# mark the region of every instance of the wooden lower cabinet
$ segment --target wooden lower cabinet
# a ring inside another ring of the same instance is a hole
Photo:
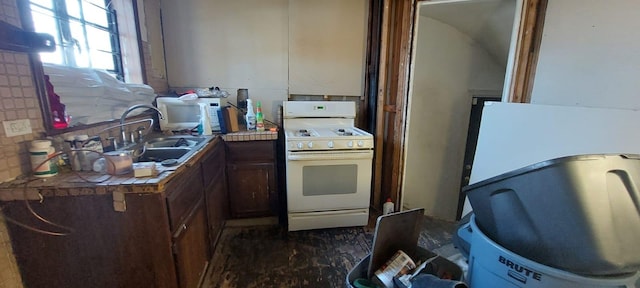
[[[227,150],[227,179],[230,204],[230,210],[232,218],[237,218],[271,216],[277,216],[279,212],[278,198],[277,177],[275,165],[275,141],[247,141],[245,142],[226,142]]]
[[[223,142],[221,138],[216,138],[196,163],[187,163],[180,173],[165,183],[162,191],[125,194],[126,212],[115,212],[112,194],[77,196],[58,196],[46,197],[42,203],[30,201],[35,211],[50,221],[73,228],[72,232],[65,236],[46,235],[28,230],[11,223],[7,224],[14,252],[25,287],[121,287],[192,288],[197,287],[205,273],[219,236],[229,215],[240,217],[278,216],[277,170],[275,164],[275,141]],[[23,201],[0,202],[1,213],[10,218],[39,229],[63,232],[36,219],[29,211]]]
[[[224,144],[218,137],[198,162],[185,164],[180,173],[166,183],[162,192],[125,194],[126,212],[115,212],[112,194],[77,196],[62,196],[46,197],[42,203],[30,201],[35,211],[50,221],[73,228],[72,232],[65,236],[53,236],[34,232],[7,222],[14,253],[26,288],[50,287],[116,287],[193,288],[197,287],[207,268],[217,237],[223,226],[227,211]],[[65,232],[35,219],[22,201],[1,202],[3,215],[32,227],[57,232]]]
[[[242,163],[240,164],[229,164],[227,167],[228,179],[230,184],[229,188],[230,204],[233,217],[239,218],[244,217],[250,217],[276,215],[275,207],[273,202],[277,201],[273,195],[273,188],[275,185],[275,180],[274,165],[270,163]]]
[[[201,280],[205,275],[210,257],[206,209],[204,203],[204,197],[198,203],[185,221],[177,229],[173,236],[173,251],[175,258],[179,287],[197,287]]]
[[[111,195],[74,196],[45,198],[43,202],[31,201],[34,210],[48,220],[70,227],[74,229],[68,236],[54,236],[41,234],[7,223],[13,249],[25,288],[46,287],[152,287],[171,288],[178,287],[176,268],[172,252],[172,239],[169,225],[165,198],[162,193],[149,193],[147,194],[129,194],[125,197],[127,208],[126,213],[113,211],[113,199]],[[50,231],[65,232],[35,219],[25,206],[23,201],[4,202],[3,214],[27,225]]]

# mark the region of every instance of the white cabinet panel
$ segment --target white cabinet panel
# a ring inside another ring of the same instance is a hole
[[[368,0],[325,0],[321,1],[289,0],[289,94],[326,95],[348,95],[358,96],[363,94],[366,40],[367,36],[368,6]]]
[[[210,0],[206,1],[190,0],[162,0],[164,38],[168,78],[170,87],[207,87],[214,85],[226,88],[235,87],[247,88],[251,91],[270,90],[287,90],[287,52],[288,46],[287,35],[288,31],[287,0]],[[234,94],[236,90],[228,90]]]

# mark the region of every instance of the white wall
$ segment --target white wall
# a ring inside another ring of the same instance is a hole
[[[531,102],[542,104],[640,109],[640,82],[637,77],[640,73],[640,18],[637,17],[640,10],[640,1],[629,0],[604,1],[600,0],[551,0],[548,5]]]
[[[425,17],[420,17],[419,22],[411,90],[410,92],[408,121],[403,190],[403,206],[408,208],[425,207],[425,214],[444,219],[454,220],[456,215],[461,174],[471,102],[470,90],[498,90],[502,88],[505,68],[495,63],[486,51],[480,47],[469,37],[447,24]]]
[[[303,95],[338,95],[363,96],[368,22],[368,0],[334,0],[308,1],[290,0],[289,8],[289,93]]]
[[[263,109],[268,120],[274,121],[277,114],[277,107],[282,101],[287,99],[288,71],[288,0],[212,0],[208,1],[192,0],[162,0],[164,36],[169,87],[205,87],[218,86],[231,94],[229,101],[236,103],[237,88],[249,88],[249,98],[263,102]]]

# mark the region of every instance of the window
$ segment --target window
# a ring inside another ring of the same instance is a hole
[[[52,34],[56,40],[57,50],[52,53],[40,53],[41,61],[47,63],[51,63],[77,67],[83,67],[107,70],[120,80],[124,79],[116,13],[108,0],[30,0],[30,9],[34,27],[36,32]]]

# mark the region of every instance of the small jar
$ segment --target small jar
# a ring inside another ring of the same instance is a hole
[[[80,147],[77,147],[76,143],[75,136],[71,135],[67,135],[64,139],[67,144],[65,147],[65,153],[67,153],[70,165],[71,165],[73,171],[80,171],[83,169],[82,168],[79,155],[80,151],[75,151]]]
[[[30,160],[34,176],[42,178],[54,176],[58,174],[56,163],[50,157],[55,154],[55,149],[51,146],[52,142],[49,140],[35,140],[31,142],[31,146],[29,149]]]
[[[77,151],[77,156],[79,160],[81,168],[80,170],[85,171],[92,171],[93,167],[88,156],[89,152],[85,151]],[[89,140],[89,136],[87,135],[76,135],[75,138],[77,149],[85,149],[85,143]]]

